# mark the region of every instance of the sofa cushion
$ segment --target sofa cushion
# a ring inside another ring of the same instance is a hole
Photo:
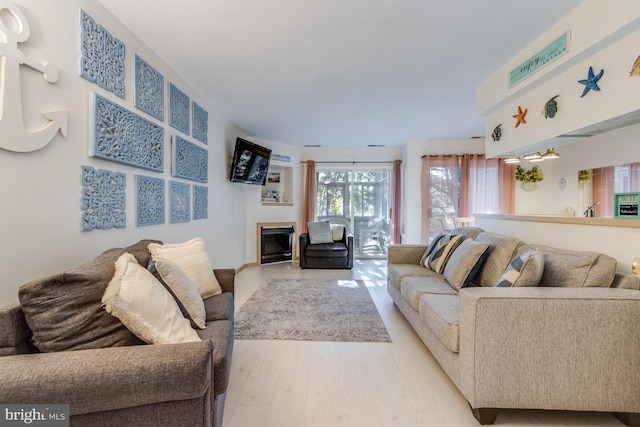
[[[204,241],[200,236],[185,242],[173,244],[149,244],[149,251],[153,257],[161,257],[169,260],[173,262],[181,268],[197,287],[202,298],[204,299],[222,292],[220,285],[215,276],[212,270],[212,266],[206,250]]]
[[[213,394],[218,395],[225,392],[228,385],[234,343],[233,328],[233,321],[221,320],[206,323],[206,330],[198,330],[197,333],[202,340],[210,340],[213,344],[213,372],[212,372],[214,380],[213,389]]]
[[[439,275],[427,278],[423,277],[406,277],[402,279],[400,286],[400,291],[405,300],[417,311],[419,310],[419,299],[426,293],[456,295],[456,292],[442,276]]]
[[[345,233],[346,228],[344,225],[340,224],[330,224],[330,227],[333,241],[342,241]]]
[[[133,255],[125,253],[116,261],[114,278],[109,283],[102,299],[104,307],[107,312],[120,319],[125,326],[146,343],[153,344],[166,344],[199,341],[200,339],[191,326],[190,321],[183,316],[174,298],[156,278],[148,270],[137,263]]]
[[[460,319],[459,310],[459,295],[452,295],[426,294],[420,298],[419,307],[419,313],[420,317],[426,325],[438,338],[443,345],[452,352],[459,352],[459,323]]]
[[[490,244],[486,242],[477,242],[471,239],[466,239],[457,247],[446,264],[443,273],[444,277],[451,287],[458,291],[463,287],[469,286],[469,285],[482,265],[486,257]]]
[[[497,283],[496,287],[533,287],[538,286],[544,270],[544,257],[538,250],[531,250],[519,255],[508,265],[503,274]]]
[[[326,222],[308,222],[307,225],[310,242],[310,244],[324,244],[333,242],[333,235],[332,235],[330,223]]]
[[[445,234],[440,234],[435,237],[427,247],[425,251],[420,260],[419,264],[423,267],[428,268],[428,264],[429,258],[432,253],[439,248],[444,246],[448,241],[451,235]]]
[[[143,240],[126,248],[115,248],[107,250],[90,262],[69,270],[24,284],[19,290],[19,300],[27,322],[32,333],[32,343],[40,352],[49,352],[141,344],[144,343],[125,327],[121,321],[107,313],[102,307],[101,299],[115,271],[115,262],[125,252],[132,253],[140,264],[146,267],[150,258],[147,246],[151,243],[162,243],[154,240]]]
[[[460,235],[448,236],[442,239],[440,243],[429,256],[427,262],[427,267],[432,270],[438,273],[443,273],[447,262],[455,250],[461,243],[463,241],[464,237]]]
[[[618,261],[610,256],[593,252],[569,250],[542,245],[524,245],[518,250],[523,252],[537,248],[544,255],[544,271],[539,286],[546,287],[609,287],[614,279]]]
[[[234,320],[234,298],[232,293],[228,292],[224,292],[207,299],[204,302],[206,313],[206,321],[225,320]]]
[[[27,344],[31,334],[24,318],[24,314],[19,304],[15,303],[9,306],[0,308],[0,335],[0,356],[28,353],[30,349]]]
[[[489,232],[482,232],[474,239],[478,242],[485,242],[490,243],[489,251],[485,260],[473,282],[481,286],[490,287],[494,287],[504,272],[505,269],[514,258],[518,249],[524,243],[519,239]]]
[[[344,242],[332,242],[331,243],[311,244],[306,247],[305,252],[306,257],[332,258],[343,258],[348,256],[348,249]]]
[[[433,271],[414,264],[389,264],[387,267],[387,274],[388,282],[392,284],[396,289],[400,290],[402,279],[409,276],[430,277],[442,277]]]
[[[201,329],[205,329],[205,319],[206,315],[205,306],[197,288],[185,273],[174,263],[161,257],[157,258],[152,258],[147,268],[174,298],[185,318],[189,320],[193,328]]]

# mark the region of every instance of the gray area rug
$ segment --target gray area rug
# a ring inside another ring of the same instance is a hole
[[[267,339],[362,342],[391,342],[390,337],[363,280],[271,279],[262,284],[256,291],[240,308],[235,317],[235,339]]]

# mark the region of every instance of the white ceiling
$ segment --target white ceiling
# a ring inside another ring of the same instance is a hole
[[[416,139],[464,139],[474,136],[484,136],[484,119],[476,113],[476,87],[577,5],[581,0],[188,0],[100,0],[108,9],[180,74],[198,92],[197,96],[211,103],[223,117],[260,139],[298,145],[346,146],[397,145]]]

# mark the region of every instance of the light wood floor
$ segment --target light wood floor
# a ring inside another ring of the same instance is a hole
[[[386,260],[364,260],[355,262],[354,270],[301,270],[296,264],[286,263],[247,268],[236,276],[235,296],[236,310],[246,301],[262,282],[270,278],[357,278],[365,281],[390,335],[394,343],[358,343],[262,340],[236,340],[224,417],[224,427],[373,427],[384,426],[413,427],[475,427],[479,425],[472,415],[465,399],[449,379],[394,305],[386,290]],[[505,410],[497,417],[496,426],[623,426],[611,414],[548,411]]]

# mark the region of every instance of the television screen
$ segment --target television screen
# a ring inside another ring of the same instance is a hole
[[[267,177],[271,150],[248,141],[241,138],[237,138],[231,167],[230,178],[230,182],[238,182],[253,185],[264,185]]]

